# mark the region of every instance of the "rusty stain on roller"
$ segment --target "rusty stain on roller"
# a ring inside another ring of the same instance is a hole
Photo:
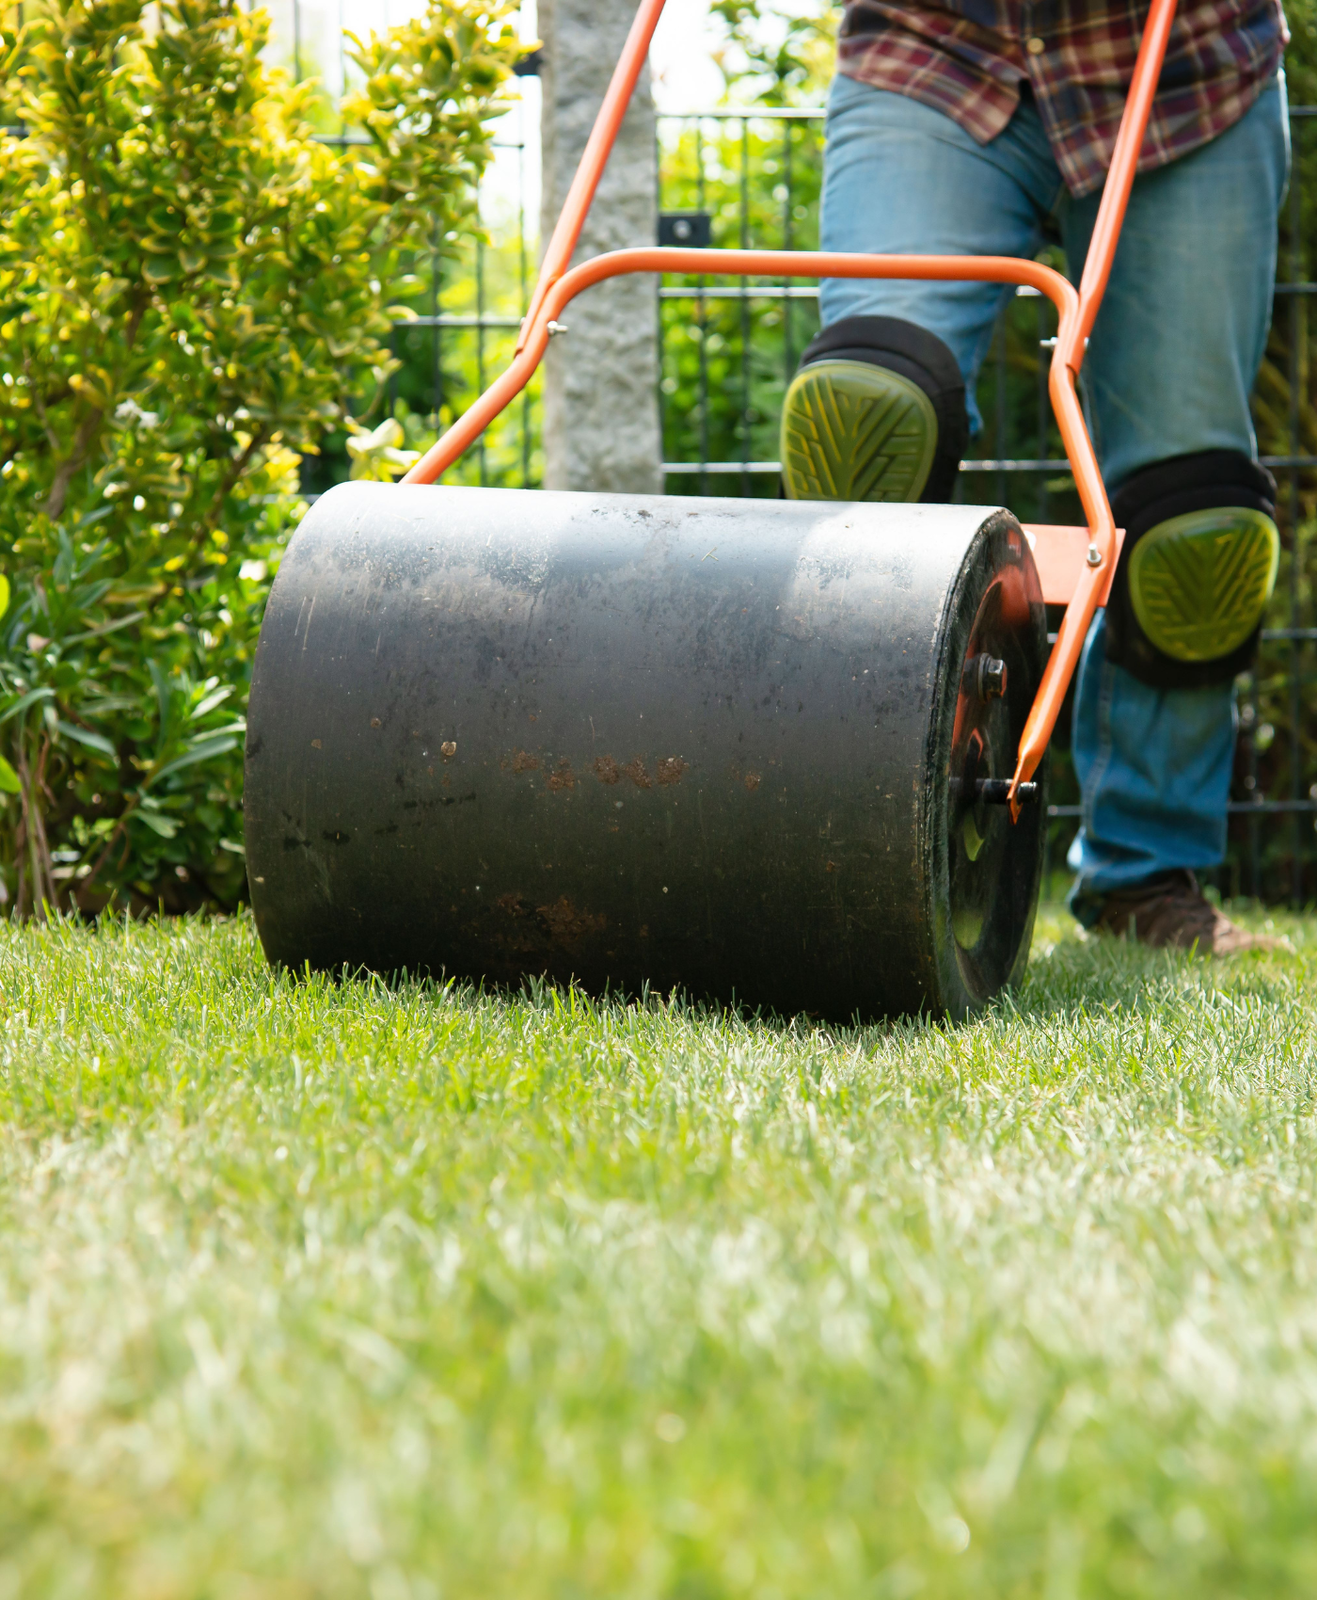
[[[567,896],[563,895],[553,904],[536,907],[536,918],[548,934],[557,942],[569,942],[591,933],[601,932],[607,925],[606,915],[587,912],[577,908]]]
[[[765,502],[738,533],[741,502],[660,496],[627,502],[637,527],[597,496],[351,483],[334,488],[307,513],[284,558],[265,614],[253,682],[244,801],[255,918],[266,954],[287,967],[440,973],[512,986],[534,973],[596,993],[686,986],[701,997],[846,1019],[908,1011],[962,1016],[1013,978],[1026,955],[1041,862],[1041,807],[1012,825],[1005,806],[985,808],[985,846],[969,861],[963,825],[966,776],[1004,781],[1046,657],[1046,623],[1034,564],[1013,517],[984,507],[853,506],[840,530],[827,503]],[[982,654],[1009,664],[1003,695],[980,699],[964,672]],[[302,620],[312,592],[335,651],[302,653]],[[979,729],[995,756],[985,773],[965,773],[965,741]],[[607,663],[610,732],[582,710],[600,702],[600,663]],[[779,620],[797,613],[812,619],[809,639],[791,641]],[[437,596],[453,608],[440,634],[425,631]],[[528,578],[518,553],[533,538],[544,559]],[[330,584],[349,564],[362,584]],[[745,599],[753,592],[775,597],[762,611]],[[727,623],[705,639],[711,611]],[[717,537],[719,562],[699,563]]]

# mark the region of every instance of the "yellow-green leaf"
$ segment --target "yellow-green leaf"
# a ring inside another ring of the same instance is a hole
[[[21,784],[17,774],[13,768],[4,758],[0,756],[0,792],[17,794],[21,792]]]

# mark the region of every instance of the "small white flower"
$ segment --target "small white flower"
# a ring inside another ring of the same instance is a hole
[[[132,398],[126,398],[117,406],[114,414],[115,420],[124,423],[137,423],[143,430],[155,428],[159,420],[159,413],[143,411]]]

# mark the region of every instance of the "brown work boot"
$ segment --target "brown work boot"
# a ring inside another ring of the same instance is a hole
[[[1254,949],[1272,950],[1286,947],[1283,940],[1251,933],[1238,926],[1203,896],[1193,872],[1178,870],[1107,895],[1093,930],[1133,939],[1150,947],[1195,950],[1201,954],[1231,955]]]

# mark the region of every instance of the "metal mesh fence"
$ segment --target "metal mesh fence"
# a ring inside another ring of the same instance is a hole
[[[408,448],[426,448],[513,359],[517,333],[532,284],[537,233],[530,212],[531,183],[527,168],[535,153],[525,131],[526,107],[517,105],[503,118],[494,142],[494,181],[482,185],[475,228],[469,236],[419,246],[411,262],[412,283],[404,299],[410,314],[393,321],[391,348],[399,366],[390,379],[386,408],[402,423]],[[533,488],[543,477],[537,409],[540,387],[538,378],[448,474],[447,482]],[[322,441],[320,455],[304,459],[301,485],[310,498],[347,477],[350,464],[343,435],[331,434]],[[319,136],[327,142],[350,144],[359,140],[347,133]]]

